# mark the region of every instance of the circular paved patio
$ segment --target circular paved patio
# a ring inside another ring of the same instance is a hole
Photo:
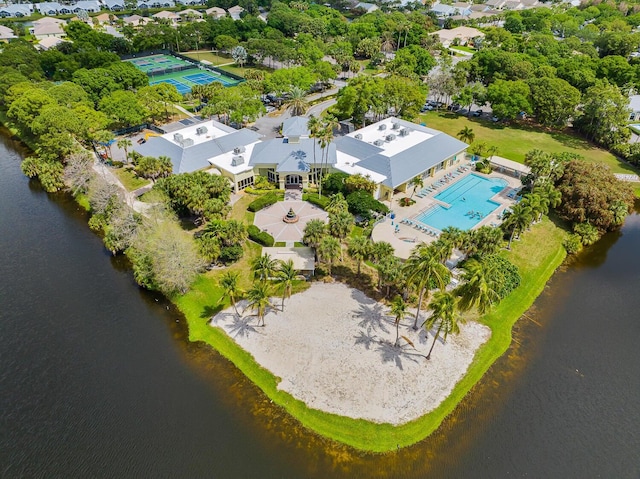
[[[305,201],[281,201],[259,211],[255,215],[254,223],[256,226],[272,235],[276,242],[286,241],[293,242],[302,240],[306,224],[313,219],[319,219],[326,222],[329,213],[312,204]],[[299,222],[292,224],[287,224],[282,220],[291,207],[299,217]]]

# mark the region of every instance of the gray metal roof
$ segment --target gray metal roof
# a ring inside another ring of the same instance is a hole
[[[170,157],[173,165],[173,173],[183,173],[192,172],[210,166],[209,159],[231,151],[238,146],[245,146],[257,141],[261,136],[257,133],[248,129],[243,129],[208,141],[184,148],[163,137],[151,137],[144,143],[140,145],[134,144],[134,150],[144,156],[151,156],[155,157],[164,156]]]
[[[307,126],[308,122],[308,117],[296,116],[284,120],[282,128],[282,132],[283,136],[287,137],[294,136],[309,136],[309,130]]]
[[[300,169],[300,162],[306,163],[313,168],[314,160],[319,166],[323,153],[319,143],[316,139],[304,138],[297,143],[289,143],[287,139],[279,138],[261,142],[255,145],[249,162],[249,166],[278,164],[277,171],[287,172],[292,172],[309,171]],[[335,144],[330,144],[327,149],[328,151],[328,164],[335,164],[337,160],[336,155],[336,148]],[[315,146],[315,158],[314,155],[314,144]]]
[[[386,176],[387,180],[382,183],[386,186],[395,188],[410,180],[414,177],[423,173],[445,160],[465,150],[469,145],[440,131],[399,119],[397,121],[402,126],[433,135],[432,137],[390,157],[381,154],[382,149],[351,137],[343,137],[336,141],[339,151],[361,159],[356,165]]]

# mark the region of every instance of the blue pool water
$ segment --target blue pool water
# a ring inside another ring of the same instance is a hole
[[[485,217],[501,205],[489,199],[504,189],[508,184],[504,179],[486,178],[474,174],[470,174],[450,186],[438,194],[434,198],[439,201],[451,205],[448,207],[438,204],[415,216],[414,220],[439,230],[451,226],[466,230],[471,229]]]

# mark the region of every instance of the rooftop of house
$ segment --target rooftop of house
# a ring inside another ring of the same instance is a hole
[[[640,95],[633,95],[629,97],[629,107],[633,112],[640,111]]]
[[[307,126],[308,118],[300,116],[296,116],[287,119],[283,121],[282,132],[283,136],[287,137],[292,136],[299,136],[297,137],[307,136],[308,138],[310,132]]]

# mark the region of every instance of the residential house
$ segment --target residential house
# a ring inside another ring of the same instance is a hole
[[[629,105],[630,113],[629,120],[640,121],[640,95],[631,95],[629,98]]]
[[[122,21],[126,24],[136,27],[139,27],[147,24],[148,23],[153,21],[153,20],[147,17],[143,17],[139,15],[133,15],[126,17],[122,18]]]
[[[137,9],[163,8],[170,8],[175,7],[175,2],[172,0],[139,0],[137,4]]]
[[[10,40],[18,38],[14,33],[12,29],[5,26],[0,25],[0,42],[4,42],[6,43]]]
[[[176,13],[163,10],[157,13],[152,15],[153,18],[157,20],[165,20],[169,22],[170,24],[175,25],[179,22],[180,18]]]
[[[33,12],[33,4],[16,4],[12,5],[7,5],[0,8],[0,18],[5,18],[9,17],[18,18],[30,16]]]
[[[465,17],[471,14],[472,12],[471,8],[472,4],[463,2],[457,2],[452,4],[452,6],[455,10],[455,15],[459,15],[460,16]]]
[[[57,2],[43,2],[34,4],[34,8],[43,15],[71,14],[72,12],[71,7],[65,5],[64,6]]]
[[[534,8],[540,6],[541,4],[539,0],[520,0],[522,5],[524,9]]]
[[[113,15],[108,13],[103,13],[92,18],[92,20],[99,23],[100,24],[110,24],[112,21]]]
[[[43,51],[49,50],[56,47],[61,44],[66,42],[66,40],[62,40],[61,38],[52,36],[50,37],[46,37],[41,39],[38,44],[34,47],[40,50]]]
[[[138,27],[143,26],[153,21],[152,19],[148,17],[144,17],[137,15],[131,15],[131,16],[123,18],[123,22],[124,22],[133,26]]]
[[[203,15],[202,13],[196,10],[192,9],[185,9],[177,13],[181,20],[183,21],[187,20],[188,21],[192,21],[200,19],[202,19]]]
[[[124,10],[125,6],[123,0],[102,0],[102,1],[106,8],[112,11],[120,11]]]
[[[524,6],[520,0],[507,0],[503,6],[503,10],[510,10],[514,11],[521,10],[525,7]]]
[[[456,10],[453,6],[449,5],[443,4],[438,3],[431,6],[430,10],[437,18],[442,19],[454,16],[456,14]]]
[[[485,5],[491,9],[498,10],[502,10],[507,1],[508,0],[485,0]]]
[[[205,11],[206,15],[214,18],[215,19],[219,19],[225,17],[227,13],[226,12],[225,10],[219,7],[212,7],[206,10]]]
[[[34,26],[30,30],[37,40],[41,40],[48,37],[53,37],[60,38],[65,36],[65,32],[60,24],[53,22],[42,23],[37,25],[36,26],[34,21]]]
[[[360,2],[356,4],[354,8],[364,10],[366,14],[367,13],[370,13],[379,9],[377,5],[369,3],[364,2]]]
[[[233,20],[240,20],[241,17],[240,17],[243,12],[244,12],[244,8],[238,5],[237,5],[228,9],[229,14]]]
[[[89,13],[95,13],[100,12],[102,8],[100,4],[97,0],[81,0],[74,3],[76,4],[71,6],[73,13],[77,13],[81,11],[81,10],[85,11]]]
[[[465,45],[471,42],[476,38],[482,38],[485,36],[483,32],[474,28],[462,26],[463,27],[457,27],[453,29],[442,29],[431,34],[433,35],[437,35],[443,46],[447,47],[454,43],[455,39],[459,45]]]

